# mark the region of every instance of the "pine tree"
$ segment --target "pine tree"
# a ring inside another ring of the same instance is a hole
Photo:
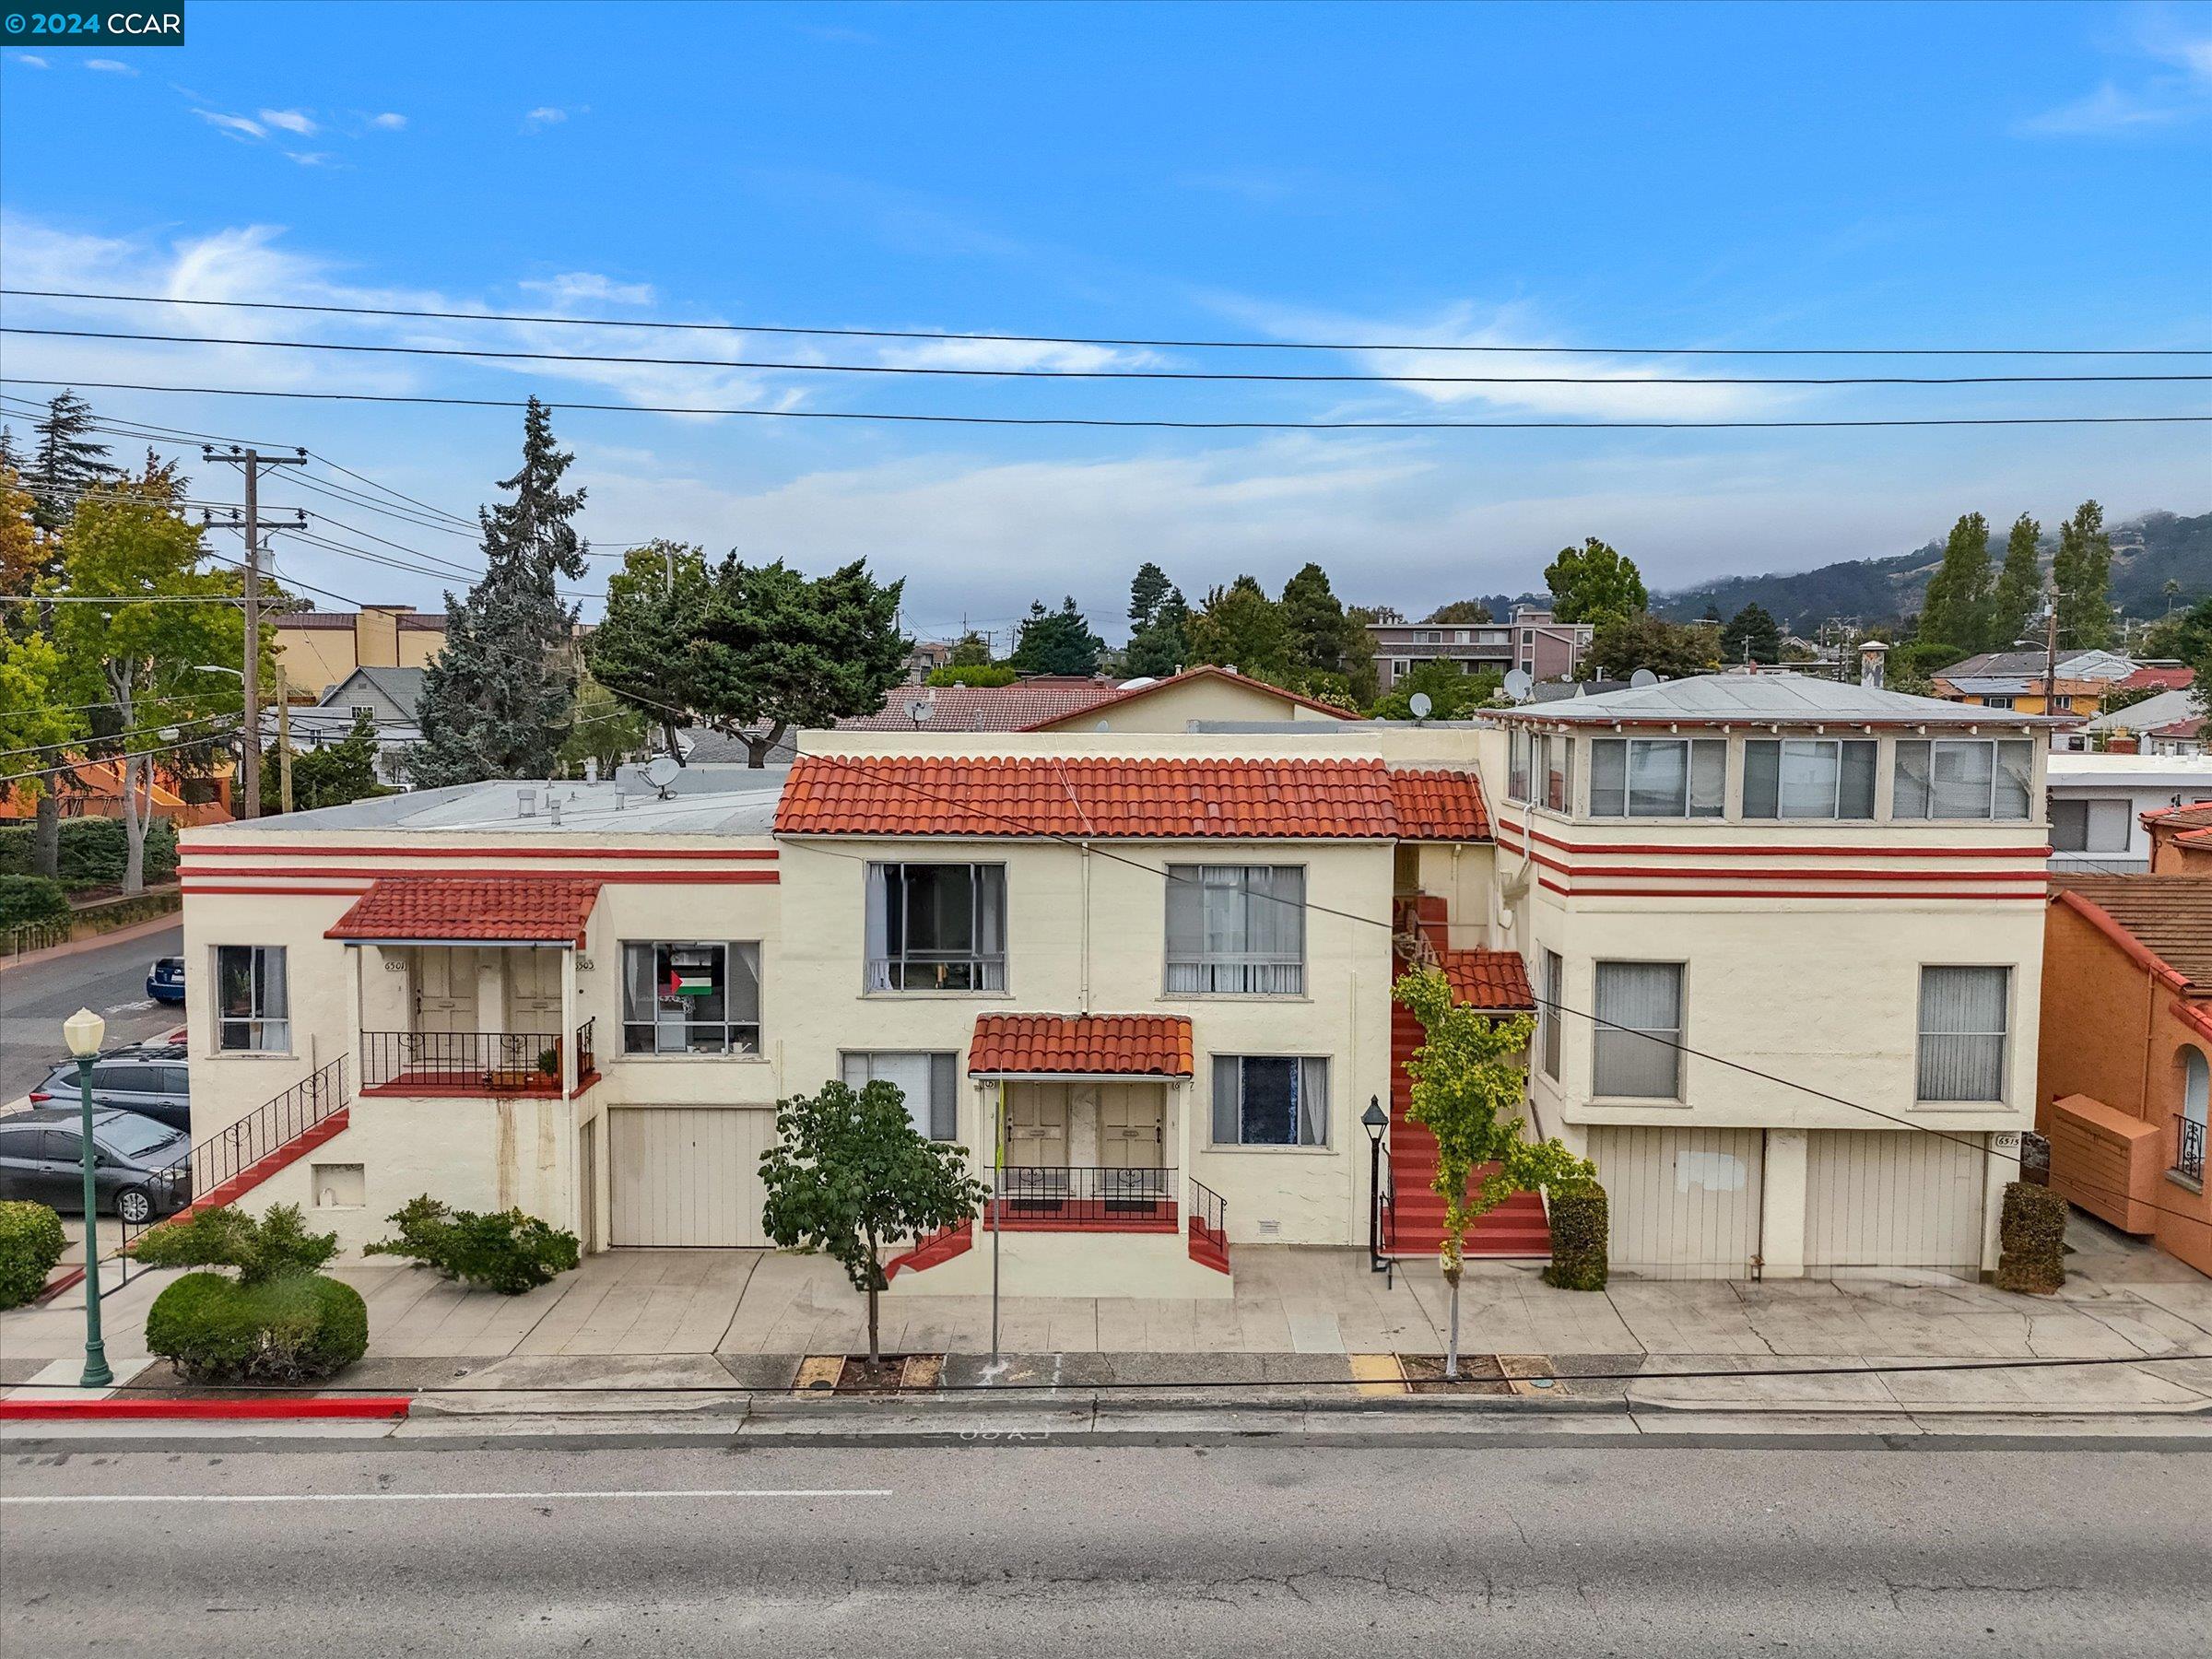
[[[1029,617],[1022,622],[1015,651],[1008,662],[1023,673],[1059,676],[1088,676],[1095,673],[1105,643],[1091,629],[1071,594],[1057,612],[1048,612],[1041,601],[1033,602]]]
[[[1987,522],[1979,512],[1961,515],[1950,532],[1940,568],[1928,582],[1919,631],[1923,641],[1947,642],[1968,655],[1982,650],[1989,629],[1990,578]]]
[[[410,773],[421,787],[438,787],[495,777],[548,777],[568,732],[577,680],[571,639],[576,613],[556,593],[556,576],[582,577],[584,550],[571,522],[583,501],[583,491],[562,492],[559,482],[574,457],[556,448],[547,408],[533,396],[526,406],[523,467],[497,488],[514,492],[513,499],[479,512],[486,572],[459,602],[449,592],[446,646],[426,673],[420,701],[421,743],[409,754]]]
[[[110,447],[90,438],[94,426],[91,406],[66,388],[55,394],[34,428],[34,445],[24,480],[34,499],[33,524],[48,535],[67,524],[73,517],[79,489],[86,485],[120,476],[120,470],[108,462]]]
[[[1311,561],[1288,579],[1278,606],[1290,636],[1292,666],[1313,673],[1338,674],[1344,670],[1349,628],[1342,604],[1333,591],[1327,574],[1318,564]]]
[[[2073,649],[2088,649],[2108,645],[2112,636],[2112,614],[2108,594],[2112,546],[2103,526],[2102,509],[2094,500],[2083,502],[2060,528],[2060,542],[2052,568],[2061,645]]]
[[[2030,515],[2022,512],[2009,531],[2005,558],[1992,600],[1990,626],[1986,642],[1990,648],[2002,651],[2019,641],[2036,609],[2042,587],[2039,559],[2041,524]]]
[[[1147,560],[1140,568],[1132,582],[1128,618],[1133,634],[1142,632],[1152,626],[1163,603],[1174,589],[1167,575],[1157,563]]]
[[[1135,631],[1123,654],[1123,671],[1130,677],[1165,677],[1179,672],[1187,661],[1188,648],[1185,629],[1190,615],[1187,602],[1179,588],[1171,585],[1154,609],[1149,624]]]
[[[1722,630],[1721,646],[1724,663],[1779,663],[1782,639],[1776,619],[1755,601],[1742,608]]]

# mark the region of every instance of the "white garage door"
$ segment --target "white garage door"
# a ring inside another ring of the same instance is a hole
[[[760,1222],[764,1195],[759,1171],[759,1157],[774,1140],[774,1112],[770,1109],[621,1107],[609,1109],[611,1241],[614,1246],[760,1246],[767,1242]]]
[[[1723,1278],[1749,1277],[1758,1244],[1761,1200],[1762,1139],[1759,1130],[1614,1127],[1590,1131],[1591,1155],[1608,1195],[1611,1265],[1618,1270],[1653,1278]]]
[[[1925,1268],[1974,1277],[1979,1273],[1982,1251],[1985,1158],[1979,1136],[1952,1136],[1915,1131],[1818,1131],[1807,1137],[1806,1265],[1814,1272],[1865,1267]]]

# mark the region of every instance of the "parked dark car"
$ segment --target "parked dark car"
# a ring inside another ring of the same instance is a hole
[[[96,1197],[101,1209],[136,1225],[175,1212],[190,1201],[189,1136],[134,1112],[96,1109],[93,1114]],[[0,1119],[0,1198],[37,1201],[65,1214],[82,1214],[80,1112],[75,1110],[43,1106]]]
[[[179,955],[155,959],[146,980],[147,996],[159,1002],[181,1004],[184,999],[184,959]]]
[[[186,1051],[183,1045],[162,1042],[117,1049],[94,1060],[91,1082],[94,1105],[137,1112],[176,1131],[190,1132],[189,1086]],[[76,1062],[66,1060],[56,1066],[29,1096],[33,1106],[54,1105],[75,1108],[80,1097]]]

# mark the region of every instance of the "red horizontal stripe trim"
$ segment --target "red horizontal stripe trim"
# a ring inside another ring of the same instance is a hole
[[[326,1418],[384,1419],[406,1417],[411,1404],[406,1395],[350,1397],[141,1398],[113,1397],[83,1399],[0,1400],[0,1420],[180,1419],[277,1419]]]
[[[1842,891],[1741,888],[1709,888],[1576,887],[1571,890],[1555,887],[1547,881],[1543,885],[1567,897],[1610,897],[1631,896],[1662,898],[1707,897],[1771,900],[1788,899],[1866,900],[1983,900],[2018,902],[2043,902],[2043,895],[2039,892],[1921,889],[1892,892]]]
[[[292,887],[227,885],[182,886],[180,890],[183,896],[198,896],[229,894],[327,895],[359,897],[368,891],[367,887]]]
[[[407,871],[405,877],[477,878],[522,881],[571,878],[589,874],[604,885],[670,884],[713,885],[740,884],[778,884],[781,876],[776,870],[706,870],[584,872],[508,872],[453,868]],[[217,869],[197,869],[187,866],[182,870],[182,878],[206,877],[270,879],[352,877],[375,879],[400,874],[387,869],[358,866],[322,866],[308,868],[283,866]],[[265,890],[286,891],[311,889],[276,888]]]
[[[590,861],[613,859],[775,861],[779,855],[777,849],[666,849],[623,848],[574,850],[532,846],[506,846],[477,848],[359,846],[298,847],[235,845],[206,845],[194,843],[183,848],[183,856],[293,856],[304,858],[356,855],[366,853],[381,858],[434,858],[488,857],[531,859],[566,859]]]
[[[1809,844],[1770,846],[1630,842],[1574,842],[1533,828],[1526,832],[1536,841],[1570,853],[1626,853],[1738,857],[1830,856],[1885,858],[2047,858],[2052,851],[2048,846],[1971,847]],[[1501,818],[1494,830],[1500,841],[1523,834],[1522,826]]]
[[[1833,883],[1893,883],[1957,882],[2030,884],[2041,889],[2050,880],[2045,871],[1857,871],[1796,867],[1745,869],[1700,865],[1678,866],[1567,865],[1537,856],[1535,863],[1577,879],[1623,877],[1686,879],[1690,878],[1719,878],[1744,883],[1797,879]]]

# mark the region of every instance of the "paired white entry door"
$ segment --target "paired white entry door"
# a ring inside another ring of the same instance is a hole
[[[1006,1163],[1013,1167],[1068,1168],[1072,1129],[1094,1128],[1098,1166],[1112,1169],[1157,1169],[1164,1166],[1164,1088],[1159,1084],[1110,1082],[1096,1086],[1096,1112],[1075,1099],[1079,1087],[1088,1096],[1092,1088],[1065,1082],[1027,1081],[1009,1084],[1006,1107]],[[1084,1116],[1093,1117],[1089,1124],[1079,1123]]]

